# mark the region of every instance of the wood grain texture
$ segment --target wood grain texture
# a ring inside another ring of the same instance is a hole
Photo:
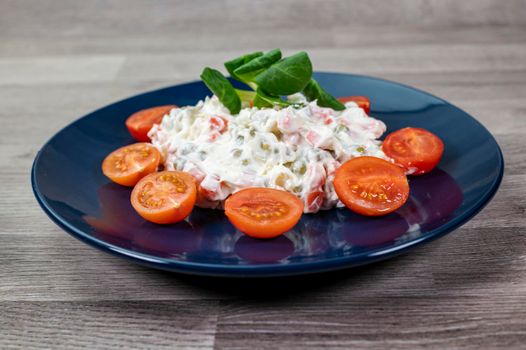
[[[0,349],[169,349],[298,349],[313,348],[403,349],[412,348],[441,349],[523,349],[526,342],[526,161],[526,0],[468,0],[399,0],[387,3],[379,0],[197,1],[95,1],[85,2],[0,0],[0,200]],[[280,47],[287,53],[303,49],[308,50],[318,70],[339,71],[373,75],[415,86],[447,99],[474,116],[493,133],[503,150],[507,168],[501,188],[491,203],[466,225],[441,239],[395,259],[365,267],[311,276],[265,280],[237,280],[181,276],[139,267],[93,249],[61,232],[39,208],[31,192],[29,173],[34,156],[45,141],[65,125],[96,108],[137,93],[190,80],[196,80],[204,65],[219,66],[225,59],[247,51]]]
[[[516,308],[506,301],[498,302],[489,297],[449,297],[445,298],[413,297],[409,298],[399,297],[385,298],[370,296],[353,300],[338,302],[338,308],[328,309],[322,304],[312,304],[307,308],[302,304],[297,304],[293,302],[273,303],[255,308],[252,302],[242,303],[225,303],[226,313],[217,331],[216,346],[222,349],[246,349],[246,341],[239,336],[245,334],[251,334],[251,341],[261,349],[275,349],[277,341],[281,349],[330,348],[406,349],[416,347],[423,347],[435,349],[454,348],[476,349],[487,348],[511,347],[515,345],[514,339],[526,336],[522,320],[526,317],[524,310]]]
[[[52,349],[113,349],[117,348],[136,349],[173,349],[176,343],[178,348],[209,349],[213,347],[216,327],[218,301],[198,301],[190,303],[172,301],[152,302],[141,300],[142,301],[86,302],[67,303],[63,302],[1,302],[2,314],[0,321],[0,336],[2,340],[2,349],[29,348]],[[211,311],[206,314],[201,313],[203,309]]]

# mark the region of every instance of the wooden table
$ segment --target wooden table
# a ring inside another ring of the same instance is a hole
[[[470,1],[259,1],[167,2],[133,1],[52,2],[0,0],[0,331],[0,349],[70,349],[121,348],[125,349],[224,348],[390,348],[526,348],[526,339],[526,51],[526,1]],[[452,234],[403,256],[368,267],[315,276],[277,280],[237,281],[180,276],[139,267],[91,248],[64,233],[44,215],[32,195],[29,173],[34,156],[43,143],[67,123],[103,105],[147,90],[196,79],[204,65],[219,67],[225,59],[252,50],[280,47],[288,54],[304,48],[311,55],[316,69],[367,74],[403,82],[448,99],[480,120],[495,136],[503,150],[506,161],[505,178],[495,198],[478,216]]]

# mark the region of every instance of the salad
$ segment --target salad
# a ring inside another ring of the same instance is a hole
[[[193,106],[173,109],[160,123],[153,126],[148,134],[152,143],[164,156],[164,166],[166,170],[176,170],[191,173],[200,184],[200,195],[197,202],[198,207],[222,208],[229,195],[248,187],[260,187],[280,189],[294,194],[302,201],[305,213],[314,213],[321,209],[329,209],[341,204],[333,186],[334,174],[339,165],[354,157],[366,155],[387,159],[377,139],[385,132],[385,123],[370,117],[354,103],[349,102],[344,110],[340,111],[318,106],[315,102],[309,102],[302,96],[292,96],[299,105],[280,108],[244,108],[234,116],[214,95]]]
[[[408,175],[420,175],[431,171],[440,161],[444,145],[437,136],[421,128],[405,128],[389,134],[382,143],[379,139],[386,131],[385,123],[370,116],[370,102],[367,97],[357,96],[334,98],[312,78],[312,64],[305,51],[283,58],[280,49],[264,52],[254,52],[224,63],[232,78],[247,84],[247,90],[236,89],[220,71],[206,67],[200,77],[214,94],[192,106],[178,107],[174,105],[158,106],[136,112],[127,119],[126,126],[137,143],[120,148],[107,156],[102,165],[102,172],[115,183],[134,188],[131,194],[132,206],[143,219],[160,224],[169,224],[184,220],[195,206],[224,210],[227,217],[236,228],[250,236],[258,238],[275,237],[291,229],[299,220],[302,214],[339,207],[346,207],[359,214],[370,216],[385,215],[398,209],[407,201],[409,194]]]

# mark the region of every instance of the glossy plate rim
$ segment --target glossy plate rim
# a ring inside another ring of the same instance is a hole
[[[445,224],[429,231],[425,234],[417,238],[393,247],[375,249],[350,256],[344,256],[291,264],[225,265],[178,260],[159,257],[122,248],[92,236],[70,224],[67,220],[61,217],[46,201],[37,184],[37,167],[43,150],[58,136],[65,130],[80,120],[100,111],[109,106],[149,93],[154,93],[177,86],[181,87],[199,82],[195,81],[172,85],[140,93],[109,104],[76,119],[59,130],[40,148],[33,162],[31,170],[31,186],[38,203],[49,218],[62,229],[72,236],[98,249],[141,265],[151,267],[162,270],[195,275],[225,277],[272,277],[309,274],[349,268],[368,264],[388,259],[406,252],[418,246],[435,240],[453,231],[467,222],[482,210],[491,200],[498,190],[504,174],[504,160],[501,149],[494,137],[485,126],[468,113],[448,101],[427,92],[411,86],[389,80],[366,75],[321,71],[315,71],[319,74],[338,75],[369,79],[396,85],[413,90],[436,99],[461,111],[487,132],[494,142],[498,152],[499,162],[498,174],[491,184],[489,190],[477,200],[463,216],[457,216]]]

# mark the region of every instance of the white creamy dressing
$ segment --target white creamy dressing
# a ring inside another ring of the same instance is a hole
[[[153,144],[163,153],[166,169],[189,172],[197,178],[202,189],[197,206],[214,208],[222,207],[223,202],[230,194],[247,187],[267,187],[285,190],[294,194],[304,201],[306,213],[342,205],[334,191],[333,182],[334,173],[340,164],[354,157],[366,155],[388,159],[381,150],[378,138],[387,130],[384,123],[369,116],[353,102],[347,102],[345,110],[341,111],[320,107],[314,102],[307,103],[301,95],[293,95],[293,99],[304,103],[300,108],[290,107],[279,109],[243,108],[238,115],[231,115],[228,109],[214,96],[201,101],[197,105],[174,109],[164,117],[160,125],[154,125],[149,134]]]

